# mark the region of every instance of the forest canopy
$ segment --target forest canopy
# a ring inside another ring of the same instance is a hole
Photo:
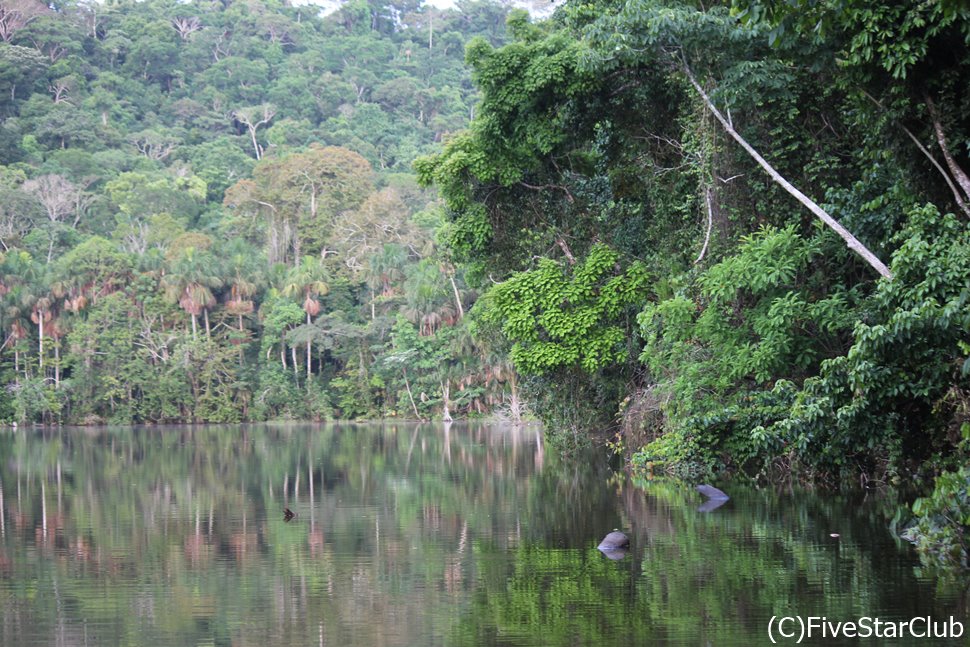
[[[462,2],[447,11],[413,2],[349,2],[327,16],[318,8],[271,1],[38,2],[34,0],[1,0],[0,22],[0,421],[25,423],[151,423],[451,415],[479,414],[501,404],[510,374],[500,355],[472,342],[464,313],[477,296],[437,239],[446,216],[434,192],[418,186],[410,164],[466,125],[479,96],[464,63],[464,44],[475,37],[500,47],[505,41],[505,7],[491,2]]]

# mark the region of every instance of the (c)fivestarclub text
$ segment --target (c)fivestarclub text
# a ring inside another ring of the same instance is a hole
[[[772,644],[794,641],[797,645],[805,639],[864,638],[961,638],[964,633],[964,624],[951,616],[944,620],[936,620],[928,616],[919,616],[904,620],[893,620],[889,621],[867,616],[850,621],[838,621],[830,620],[824,616],[795,616],[772,616],[768,624],[768,634]]]

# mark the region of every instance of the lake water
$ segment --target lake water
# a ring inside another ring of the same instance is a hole
[[[768,620],[774,616],[793,617],[782,631],[797,631],[797,617],[824,616],[831,624],[868,617],[891,623],[928,616],[936,623],[952,617],[965,625],[959,639],[844,639],[815,633],[801,644],[970,645],[965,584],[924,576],[913,550],[887,529],[899,502],[891,491],[871,491],[841,495],[724,485],[733,498],[718,509],[702,512],[703,499],[687,485],[664,481],[635,484],[611,469],[604,449],[566,459],[543,447],[538,429],[489,425],[388,423],[349,425],[230,426],[2,432],[0,444],[0,645],[160,645],[345,646],[494,645],[511,646],[769,645]],[[630,553],[615,561],[595,549],[601,538],[616,527],[631,537]],[[285,522],[286,507],[296,516]]]

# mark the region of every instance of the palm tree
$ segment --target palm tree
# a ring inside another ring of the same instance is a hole
[[[441,325],[450,325],[456,322],[456,311],[453,307],[444,276],[437,264],[429,259],[425,259],[410,269],[405,285],[406,306],[403,313],[411,322],[419,326],[419,331],[422,336],[433,335]]]
[[[223,281],[219,276],[215,257],[210,253],[190,246],[185,248],[170,262],[168,271],[162,278],[161,283],[164,289],[166,297],[191,315],[193,339],[197,339],[197,316],[203,313],[207,337],[211,335],[208,314],[208,309],[215,305],[216,300],[211,290],[223,286]]]
[[[2,330],[7,333],[0,348],[0,350],[9,347],[13,348],[15,359],[15,383],[19,384],[20,370],[20,342],[29,336],[28,330],[24,323],[24,310],[21,306],[20,292],[24,286],[13,282],[4,277],[4,281],[0,281],[0,294],[2,294],[2,308],[0,308],[0,322],[2,322]]]
[[[53,317],[53,309],[55,302],[50,295],[42,293],[31,300],[33,301],[30,318],[38,327],[38,344],[39,366],[40,371],[43,377],[44,367],[44,351],[45,323],[49,323]]]
[[[38,366],[42,378],[44,371],[44,350],[45,324],[52,320],[56,301],[49,289],[50,267],[33,262],[28,253],[9,254],[9,265],[3,278],[11,297],[8,302],[12,308],[9,313],[16,322],[18,327],[14,329],[15,339],[21,339],[27,336],[20,331],[20,319],[28,315],[30,320],[38,326]],[[14,361],[19,364],[19,356]]]
[[[312,320],[321,310],[321,305],[317,300],[317,296],[326,295],[329,291],[329,286],[327,282],[327,272],[322,260],[311,256],[304,256],[301,262],[290,270],[287,274],[282,292],[286,296],[290,297],[303,295],[303,301],[302,306],[307,318],[307,326],[311,326]],[[307,383],[308,389],[311,376],[312,337],[308,336],[306,346],[306,365]]]
[[[258,274],[257,269],[258,255],[253,247],[241,239],[234,239],[223,251],[223,256],[226,260],[226,267],[229,278],[230,290],[229,297],[226,303],[226,310],[231,314],[237,316],[239,337],[239,362],[243,363],[243,350],[242,343],[245,338],[245,331],[242,316],[250,314],[254,311],[254,303],[253,298],[258,292]]]
[[[407,260],[408,256],[407,250],[400,245],[389,243],[384,245],[382,249],[369,258],[366,277],[367,284],[371,291],[371,310],[372,320],[376,318],[375,305],[376,296],[378,291],[382,297],[390,296],[393,292],[393,284],[401,281],[404,277],[403,267]]]

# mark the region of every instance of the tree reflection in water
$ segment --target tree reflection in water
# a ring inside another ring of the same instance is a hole
[[[634,482],[610,472],[604,452],[566,459],[544,451],[538,430],[478,424],[284,425],[42,431],[0,434],[0,645],[99,644],[485,645],[762,644],[763,622],[778,609],[806,609],[840,618],[882,614],[939,615],[959,603],[914,577],[912,556],[885,531],[885,515],[894,502],[732,489],[732,504],[709,514],[698,513],[699,496],[684,484]],[[621,527],[631,538],[631,553],[615,563],[594,550],[605,531]],[[834,528],[842,535],[836,543],[828,535]]]

